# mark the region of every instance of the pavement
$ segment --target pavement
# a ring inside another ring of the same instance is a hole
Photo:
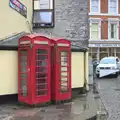
[[[120,120],[120,74],[118,78],[112,78],[111,76],[99,79],[97,79],[97,82],[99,94],[104,105],[109,115],[107,120]]]
[[[95,101],[94,96],[91,91],[86,94],[88,95],[79,95],[75,98],[71,102],[58,105],[51,105],[44,107],[28,108],[30,107],[21,107],[16,104],[9,104],[1,105],[0,108],[0,120],[96,120],[97,110],[97,105]]]

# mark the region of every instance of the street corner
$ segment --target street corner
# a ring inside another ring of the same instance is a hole
[[[31,120],[29,119],[34,120],[58,120],[62,119],[67,120],[91,120],[96,117],[96,112],[97,110],[95,108],[93,109],[94,104],[93,99],[93,97],[91,101],[91,95],[87,95],[89,96],[79,97],[78,97],[71,102],[58,105],[53,105],[46,107],[28,108],[30,107],[26,108],[24,107],[14,110],[16,111],[11,111],[11,114],[4,116],[4,119],[2,120]]]

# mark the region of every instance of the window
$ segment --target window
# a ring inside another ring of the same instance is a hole
[[[34,11],[34,21],[32,22],[37,23],[41,23],[41,26],[43,24],[44,26],[44,24],[48,25],[52,24],[52,19],[53,15],[52,17],[52,11]]]
[[[116,61],[113,57],[113,59],[107,58],[103,58],[100,62],[100,64],[112,64],[116,63]]]
[[[117,5],[118,7],[118,0],[107,0],[109,1],[108,6],[109,4],[109,13],[117,13],[118,9]]]
[[[54,2],[53,4],[54,0],[34,0],[34,5],[33,20],[33,27],[38,28],[53,27],[54,27]]]
[[[117,34],[117,25],[113,23],[111,23],[110,28],[111,26],[110,31],[111,29],[110,33],[111,39],[116,39],[117,35],[116,32]]]
[[[91,6],[90,4],[91,8],[91,12],[96,12],[96,13],[100,12],[100,0],[91,0]]]
[[[99,38],[99,23],[92,23],[91,26],[91,39],[94,40],[98,40]]]
[[[118,31],[119,27],[118,29],[119,22],[114,22],[110,21],[109,26],[109,39],[116,40],[118,39]]]

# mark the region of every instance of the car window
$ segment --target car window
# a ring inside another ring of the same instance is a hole
[[[115,64],[116,63],[116,59],[112,59],[106,58],[107,59],[102,59],[100,62],[100,64]]]

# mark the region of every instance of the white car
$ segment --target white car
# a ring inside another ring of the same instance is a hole
[[[103,70],[108,69],[106,70],[110,69],[119,70],[119,72],[113,73],[111,74],[114,75],[116,77],[118,77],[118,73],[120,72],[120,61],[118,57],[106,57],[102,59],[101,60],[99,64],[96,68],[96,76],[99,77],[100,73],[100,69],[105,69]]]

